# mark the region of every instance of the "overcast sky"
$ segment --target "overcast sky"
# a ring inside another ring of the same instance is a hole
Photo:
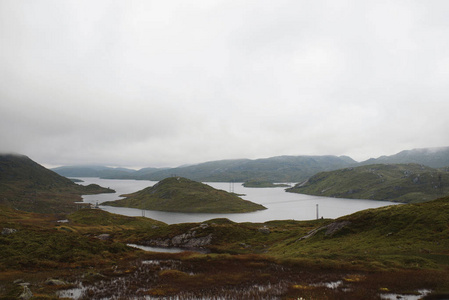
[[[114,0],[0,0],[0,151],[21,153],[44,165],[51,166],[95,163],[113,166],[146,167],[176,166],[213,160],[239,158],[259,158],[283,155],[347,155],[359,161],[414,148],[449,146],[449,1],[422,0],[416,1],[264,0],[185,1]]]

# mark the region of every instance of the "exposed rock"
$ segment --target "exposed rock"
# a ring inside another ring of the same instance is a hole
[[[48,279],[45,283],[45,284],[50,285],[60,286],[61,285],[66,285],[67,283],[61,280],[57,279]]]
[[[348,221],[342,221],[340,222],[334,222],[326,226],[327,229],[326,230],[325,235],[327,236],[331,236],[339,231],[351,223]]]
[[[160,239],[143,242],[143,244],[151,246],[162,247],[170,247],[191,248],[199,248],[204,247],[210,244],[212,240],[213,236],[212,234],[206,235],[207,236],[196,237],[196,231],[192,231],[194,232],[189,232],[178,235],[170,239]]]
[[[17,229],[7,228],[3,228],[2,232],[0,233],[3,235],[9,235],[14,233],[17,232]]]
[[[101,234],[97,236],[98,239],[103,240],[107,240],[111,239],[111,235],[109,234]]]
[[[331,236],[350,224],[352,223],[348,221],[340,221],[338,222],[334,222],[325,226],[314,229],[310,231],[304,236],[298,239],[297,241],[300,241],[309,238],[313,236],[320,231],[325,230],[326,230],[325,235],[327,236]]]
[[[23,288],[23,292],[19,295],[18,299],[27,300],[32,298],[33,296],[33,295],[31,291],[28,287],[29,286],[24,286]]]
[[[258,231],[265,234],[269,234],[271,232],[270,229],[265,226],[260,228],[259,227]]]

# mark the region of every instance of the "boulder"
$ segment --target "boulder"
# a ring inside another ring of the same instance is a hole
[[[3,228],[2,232],[0,233],[3,235],[9,235],[14,233],[17,232],[17,229],[7,228]]]
[[[33,297],[33,293],[31,291],[28,287],[29,286],[23,286],[23,292],[19,295],[18,299],[25,300],[31,299]]]

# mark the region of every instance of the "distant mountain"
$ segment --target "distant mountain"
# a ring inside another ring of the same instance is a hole
[[[0,204],[8,205],[20,210],[49,213],[69,212],[75,210],[76,206],[75,202],[80,201],[82,194],[92,194],[114,192],[113,190],[102,188],[97,185],[91,185],[85,186],[79,185],[64,177],[36,163],[26,156],[22,155],[17,155],[7,154],[5,155],[0,155]]]
[[[104,202],[102,205],[119,206],[162,211],[179,212],[212,213],[235,213],[252,212],[258,210],[267,209],[261,205],[242,199],[235,195],[222,190],[218,190],[213,188],[208,185],[180,177],[171,177],[163,180],[153,186],[128,195],[123,195],[127,197],[121,200]]]
[[[51,169],[60,175],[67,177],[98,177],[107,178],[112,177],[121,178],[125,178],[129,175],[134,174],[135,170],[123,168],[113,168],[104,166],[88,165],[84,165],[80,166],[64,166]]]
[[[61,175],[69,177],[96,177],[116,179],[130,179],[153,180],[158,181],[175,175],[197,181],[208,182],[225,182],[229,181],[242,182],[253,180],[276,182],[296,182],[304,180],[318,172],[338,169],[357,164],[357,162],[346,156],[279,156],[269,158],[252,160],[248,159],[224,160],[207,162],[194,165],[183,166],[175,168],[157,169],[159,168],[147,168],[136,171],[128,170],[121,172],[112,168],[95,169],[83,167],[61,167],[52,170]]]
[[[413,164],[376,164],[319,173],[311,177],[305,182],[298,184],[292,188],[286,190],[292,192],[312,195],[343,198],[366,199],[413,203],[428,201],[449,194],[449,173],[440,171],[423,165]]]
[[[400,152],[394,155],[388,156],[382,156],[378,158],[372,158],[360,163],[360,164],[364,165],[377,164],[396,164],[411,163],[422,164],[434,168],[441,168],[449,166],[449,147],[440,147],[438,148],[422,148],[418,149],[406,150]]]

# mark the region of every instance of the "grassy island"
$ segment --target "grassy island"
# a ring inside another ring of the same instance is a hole
[[[267,188],[284,187],[290,187],[290,185],[286,184],[277,184],[272,182],[266,181],[248,181],[244,183],[243,184],[244,187],[255,188]]]
[[[251,212],[265,209],[264,206],[242,199],[234,194],[221,190],[214,189],[208,185],[180,177],[171,177],[163,180],[153,186],[131,194],[123,195],[127,198],[121,200],[104,202],[103,205],[129,207],[134,208],[163,211],[178,212],[207,213],[240,213]]]

